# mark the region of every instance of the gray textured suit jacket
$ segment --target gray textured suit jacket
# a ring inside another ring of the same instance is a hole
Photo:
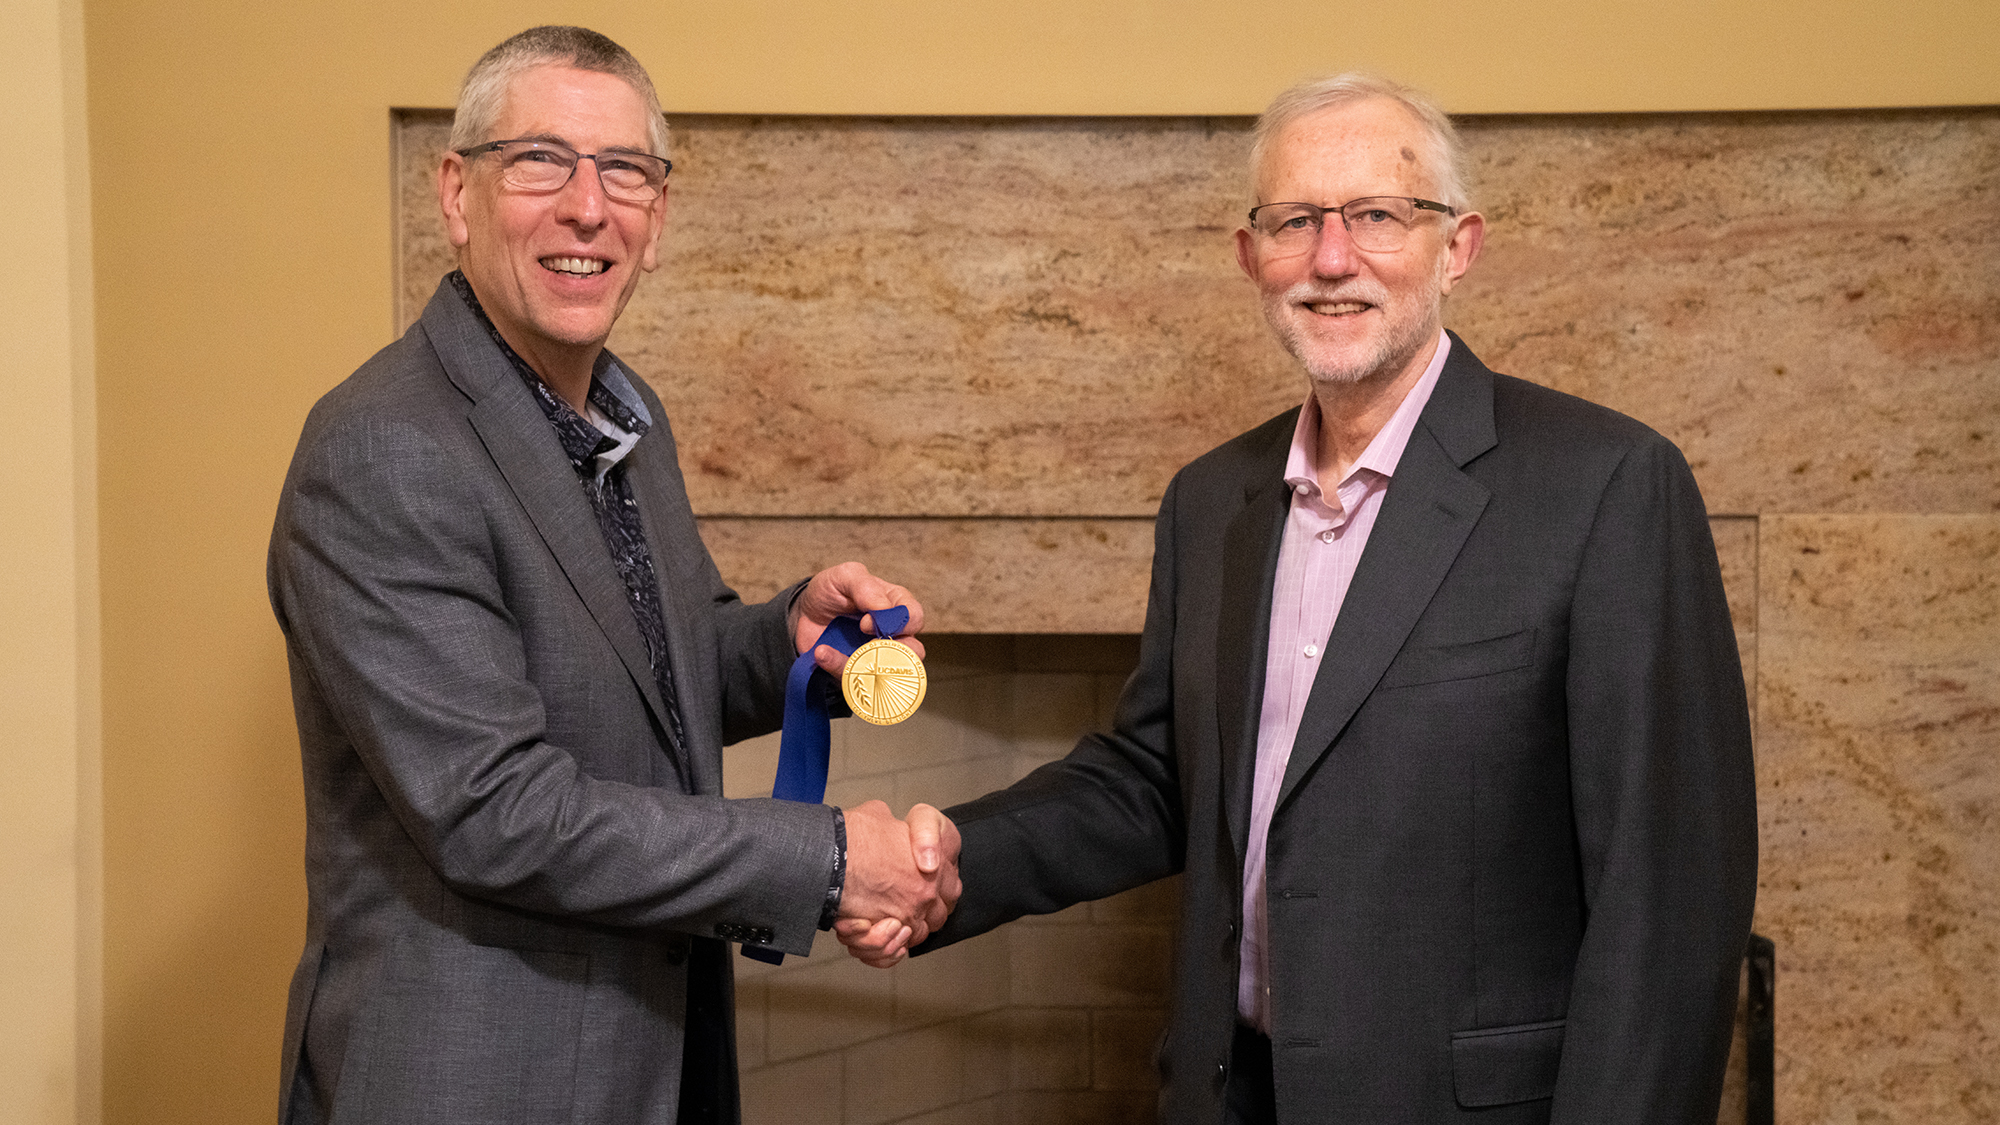
[[[1267,869],[1275,1079],[1283,1123],[1453,1122],[1712,1125],[1756,882],[1754,792],[1744,685],[1703,504],[1679,451],[1648,428],[1608,410],[1489,371],[1458,340],[1391,483],[1308,700],[1270,832]],[[1217,1123],[1235,1013],[1242,874],[1273,577],[1289,495],[1281,476],[1296,411],[1214,449],[1179,473],[1162,502],[1142,659],[1122,697],[1114,727],[1011,788],[950,810],[964,836],[965,895],[934,948],[1027,913],[1047,912],[1184,870],[1170,1022],[1159,1054],[1165,1122]]]
[[[672,669],[688,745],[673,745],[640,632],[588,501],[546,418],[470,309],[444,285],[413,328],[322,399],[309,415],[280,502],[269,557],[270,597],[287,639],[307,798],[308,941],[293,982],[285,1034],[281,1120],[486,1125],[520,1122],[663,1123],[675,1120],[687,1031],[687,1119],[734,1120],[736,1099],[727,936],[798,954],[809,949],[832,865],[833,816],[825,806],[721,799],[721,745],[777,726],[792,648],[784,601],[745,606],[724,585],[697,535],[660,401],[635,380],[656,424],[625,461],[660,579]]]

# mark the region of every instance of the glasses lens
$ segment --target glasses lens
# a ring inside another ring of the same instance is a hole
[[[541,142],[510,142],[496,152],[505,181],[519,188],[534,191],[552,191],[566,185],[578,161],[578,154],[564,147]]]
[[[1301,247],[1308,245],[1319,234],[1325,213],[1315,205],[1299,203],[1279,203],[1263,206],[1257,209],[1254,225],[1259,232],[1282,248]]]
[[[1371,197],[1351,201],[1342,207],[1342,214],[1350,236],[1357,247],[1369,251],[1385,252],[1400,249],[1406,240],[1416,212],[1409,200],[1397,197]]]
[[[595,158],[602,185],[607,195],[624,201],[643,202],[659,196],[666,177],[666,163],[660,159],[641,154],[600,153]]]

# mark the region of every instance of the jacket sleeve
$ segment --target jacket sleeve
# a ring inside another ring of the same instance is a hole
[[[1630,451],[1609,480],[1581,560],[1571,613],[1567,689],[1573,810],[1587,919],[1575,968],[1551,1121],[1576,1125],[1713,1123],[1729,1046],[1736,989],[1755,894],[1757,832],[1750,734],[1743,678],[1705,510],[1692,476],[1673,445],[1656,437]]]
[[[1121,692],[1111,732],[1086,734],[1066,758],[1041,766],[1013,786],[946,810],[961,831],[964,892],[948,923],[917,951],[926,952],[976,935],[1024,915],[1049,913],[1126,890],[1181,871],[1185,856],[1185,816],[1173,741],[1174,511],[1177,488],[1170,485],[1156,523],[1152,576],[1139,663]]]
[[[604,689],[581,671],[542,667],[532,673],[520,622],[506,599],[500,571],[507,563],[493,533],[495,496],[480,491],[459,452],[414,421],[351,415],[309,422],[281,501],[269,557],[270,593],[292,655],[303,740],[336,758],[350,750],[423,860],[457,892],[537,913],[614,925],[716,934],[718,925],[769,929],[772,948],[801,954],[809,949],[832,865],[833,815],[825,806],[734,800],[590,776],[569,750],[548,741],[543,683],[582,693]],[[783,602],[773,607],[724,606],[720,659],[770,651],[784,628]]]

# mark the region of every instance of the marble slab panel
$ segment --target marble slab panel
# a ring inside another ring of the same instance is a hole
[[[1153,542],[1153,520],[883,519],[757,519],[709,517],[701,521],[702,535],[724,577],[747,599],[760,600],[829,565],[855,558],[912,592],[925,606],[927,633],[1138,633],[1143,627]]]
[[[1008,119],[735,117],[679,115],[664,268],[641,286],[612,340],[669,405],[697,512],[709,515],[1148,517],[1176,466],[1301,397],[1302,380],[1265,330],[1229,245],[1243,208],[1247,118]],[[1493,366],[1610,404],[1658,427],[1688,451],[1713,511],[1989,511],[2000,507],[2000,124],[1990,109],[1828,113],[1469,118],[1463,123],[1490,232],[1486,256],[1449,304],[1446,317]],[[449,114],[412,110],[396,116],[398,316],[413,319],[451,259],[436,219],[432,177]]]
[[[1759,773],[1763,850],[1756,929],[1775,940],[1778,960],[1776,1012],[1778,1119],[1793,1125],[1882,1121],[1953,1125],[2000,1120],[2000,822],[2000,516],[1779,516],[1762,520],[1759,569]]]
[[[1490,252],[1452,299],[1451,321],[1491,365],[1619,409],[1658,428],[1683,447],[1713,511],[1994,511],[2000,503],[2000,111],[1988,110],[1476,118],[1465,127],[1492,233]]]

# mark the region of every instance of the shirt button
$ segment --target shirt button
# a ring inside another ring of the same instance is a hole
[[[1317,645],[1309,643],[1303,648],[1303,654],[1308,658],[1316,657],[1319,651]]]
[[[1294,486],[1296,494],[1302,496],[1310,495],[1310,486],[1302,483]]]
[[[1335,533],[1331,528],[1320,533],[1318,537],[1322,542],[1331,543],[1335,540]]]

